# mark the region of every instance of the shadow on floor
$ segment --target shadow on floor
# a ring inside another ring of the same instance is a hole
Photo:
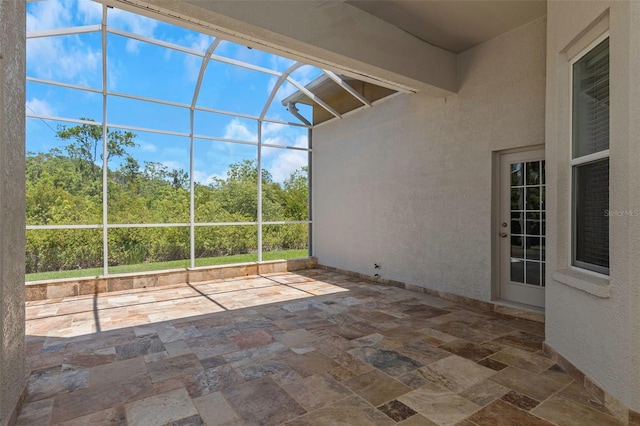
[[[619,424],[608,411],[541,352],[545,325],[460,305],[445,300],[392,287],[382,286],[324,270],[294,272],[68,298],[55,303],[35,302],[27,303],[27,361],[31,371],[27,398],[17,424],[122,424],[140,425],[337,424],[474,425],[517,424],[564,424],[567,419],[585,424]]]

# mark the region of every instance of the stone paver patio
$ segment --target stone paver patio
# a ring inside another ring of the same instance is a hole
[[[29,369],[28,394],[17,423],[23,425],[245,425],[493,425],[621,425],[599,402],[540,352],[545,333],[543,324],[476,309],[418,293],[371,283],[324,270],[303,271],[126,291],[27,303],[27,361]]]

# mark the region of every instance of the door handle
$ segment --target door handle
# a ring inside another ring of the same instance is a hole
[[[499,232],[499,236],[502,238],[504,238],[508,237],[509,234],[505,232],[501,232],[500,234]]]

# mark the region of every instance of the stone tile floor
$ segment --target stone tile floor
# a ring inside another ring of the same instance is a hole
[[[545,331],[542,324],[470,308],[433,297],[320,270],[291,272],[27,303],[28,396],[17,423],[21,425],[277,425],[551,425],[615,425],[620,423],[567,374],[540,353]]]

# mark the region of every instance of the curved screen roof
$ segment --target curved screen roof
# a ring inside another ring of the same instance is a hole
[[[174,25],[88,0],[48,0],[27,3],[27,73],[28,89],[27,116],[52,119],[85,117],[100,122],[102,114],[100,108],[92,109],[90,98],[96,94],[108,95],[120,108],[109,110],[111,123],[154,104],[237,117],[306,127],[310,127],[312,107],[322,108],[332,117],[341,117],[340,113],[305,86],[319,78],[330,78],[360,106],[367,105],[367,101],[334,73],[282,57]],[[306,105],[300,105],[292,116],[283,100],[294,93],[305,95]],[[154,105],[152,112],[157,122],[173,121],[176,117],[171,111]],[[66,89],[81,89],[83,99],[68,99],[60,95]],[[102,107],[98,95],[95,107]]]

